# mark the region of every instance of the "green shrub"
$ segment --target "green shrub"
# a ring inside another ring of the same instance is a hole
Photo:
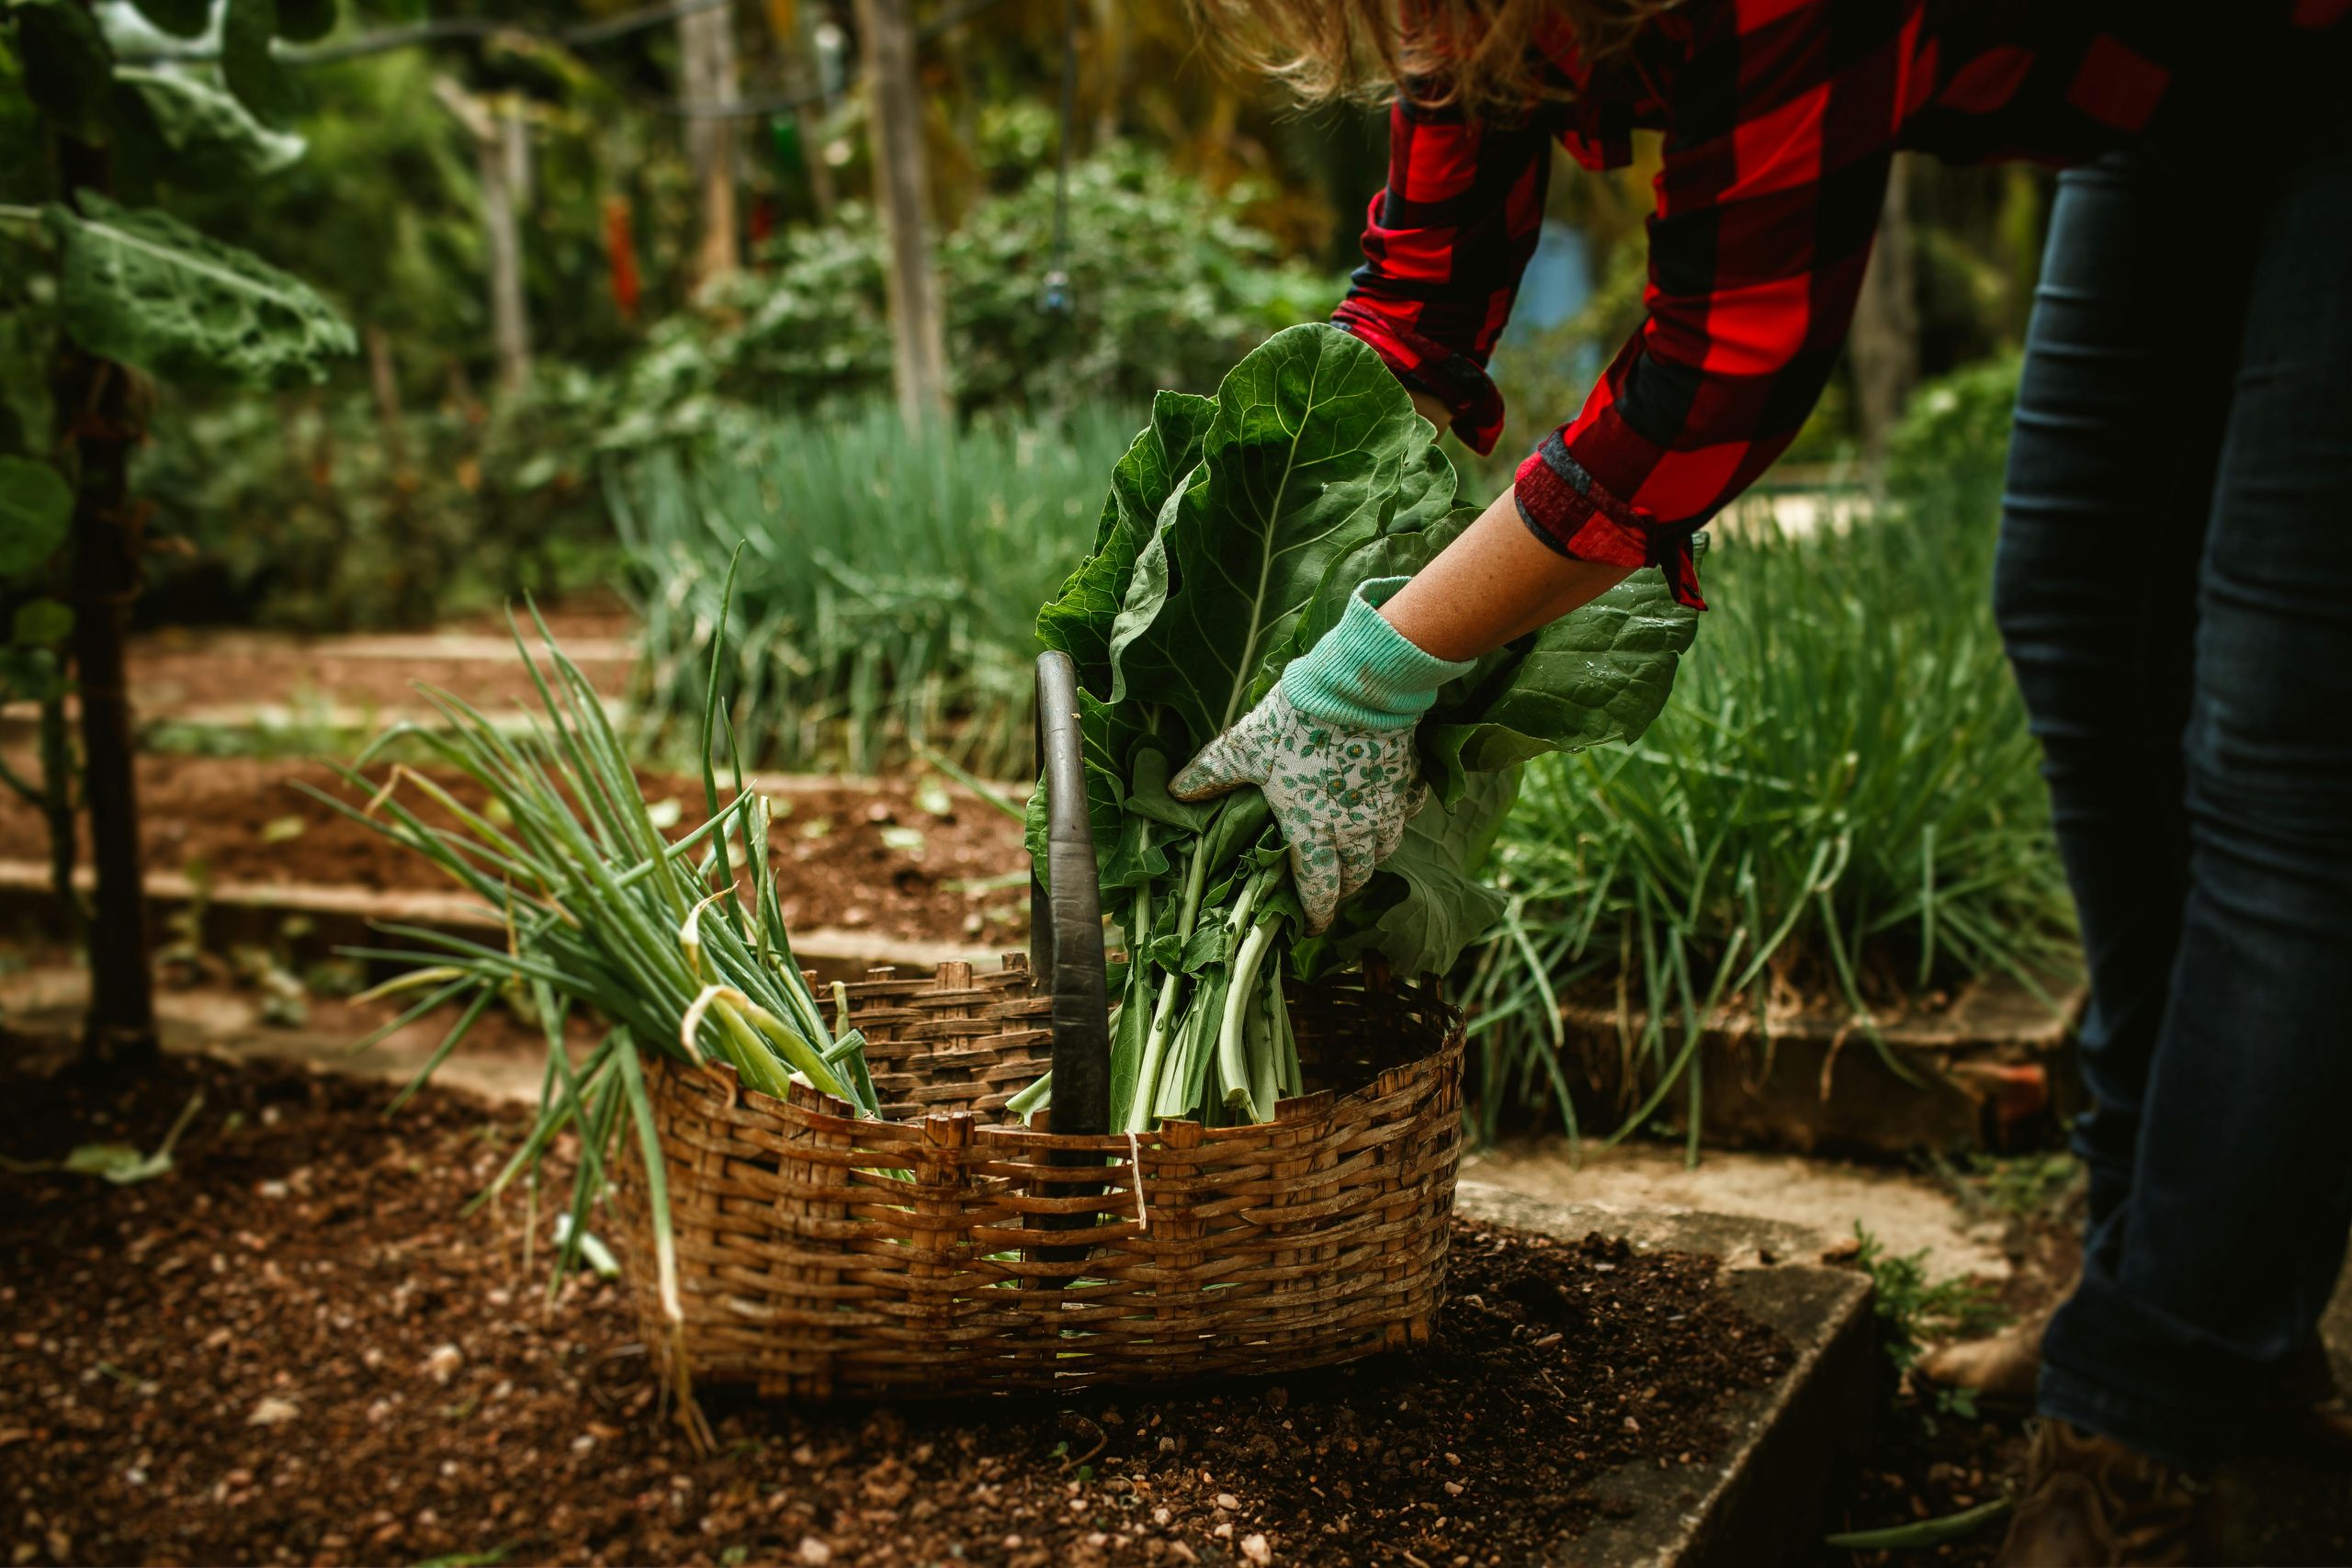
[[[156,507],[155,532],[176,538],[174,553],[157,561],[141,614],[160,621],[234,621],[310,631],[411,626],[494,605],[521,592],[552,592],[605,573],[616,550],[593,478],[592,406],[575,378],[556,372],[476,419],[461,412],[426,409],[405,418],[398,448],[389,442],[371,400],[355,390],[199,400],[176,395],[138,464],[134,483]]]
[[[1282,261],[1272,239],[1239,220],[1246,190],[1216,195],[1148,152],[1119,142],[1071,168],[1067,261],[1071,312],[1046,310],[1043,297],[1054,260],[1054,181],[1049,169],[1006,194],[984,198],[940,244],[938,256],[956,398],[965,411],[1056,410],[1110,400],[1140,408],[1160,388],[1209,392],[1228,367],[1274,329],[1328,314],[1344,282]],[[849,203],[827,227],[790,229],[771,242],[762,265],[707,291],[698,310],[663,321],[620,381],[616,438],[632,442],[708,425],[724,402],[762,410],[802,410],[834,400],[885,395],[890,390],[891,354],[879,231],[870,209]]]
[[[1765,531],[1729,537],[1706,558],[1707,615],[1668,709],[1640,745],[1545,759],[1531,766],[1498,855],[1510,915],[1471,980],[1487,1070],[1487,1117],[1514,1100],[1553,1103],[1571,1118],[1557,1003],[1577,991],[1613,998],[1622,978],[1638,1018],[1630,1053],[1646,1096],[1638,1122],[1677,1084],[1696,1099],[1696,1021],[1727,1002],[1761,1007],[1775,990],[1831,998],[1866,1022],[1871,1006],[1999,970],[2036,984],[2071,953],[2071,908],[2052,841],[2037,755],[1989,611],[1990,557],[2006,426],[1996,367],[1923,394],[1896,446],[1883,513],[1804,539]]]

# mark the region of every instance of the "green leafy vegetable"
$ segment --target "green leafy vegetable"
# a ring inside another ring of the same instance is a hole
[[[66,328],[84,348],[164,377],[196,381],[231,380],[258,387],[323,378],[328,359],[356,351],[349,325],[306,284],[241,250],[209,238],[163,211],[128,209],[86,190],[79,197],[85,214],[54,203],[44,208],[44,218],[64,251],[58,299]]]
[[[1092,553],[1039,614],[1038,636],[1078,665],[1088,793],[1105,911],[1123,926],[1129,955],[1120,988],[1112,1066],[1114,1125],[1144,1132],[1159,1117],[1198,1115],[1213,1122],[1268,1119],[1278,1099],[1305,1092],[1282,986],[1375,953],[1404,973],[1442,972],[1501,915],[1501,900],[1476,876],[1515,792],[1517,764],[1538,753],[1636,737],[1658,713],[1696,624],[1655,572],[1638,574],[1566,620],[1490,655],[1442,694],[1419,738],[1439,800],[1410,824],[1402,848],[1340,910],[1333,930],[1306,942],[1283,847],[1261,793],[1248,789],[1209,805],[1186,805],[1167,795],[1170,772],[1265,695],[1288,662],[1333,626],[1363,581],[1419,570],[1476,515],[1455,504],[1456,477],[1400,385],[1366,344],[1318,324],[1282,332],[1236,367],[1211,400],[1164,394],[1114,474]],[[1033,850],[1043,837],[1044,790],[1031,803]],[[1021,1098],[1023,1110],[1047,1098],[1043,1086]]]
[[[74,493],[62,475],[48,463],[14,456],[0,456],[0,579],[37,569],[62,544],[74,509]]]
[[[169,161],[159,172],[173,184],[193,189],[225,188],[277,173],[301,159],[307,145],[300,136],[272,130],[256,120],[238,99],[199,80],[179,73],[125,67],[116,72],[119,94],[132,100],[130,107],[116,114],[119,126],[141,119]]]

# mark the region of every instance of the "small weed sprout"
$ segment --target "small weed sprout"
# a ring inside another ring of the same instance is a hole
[[[1969,1280],[1929,1280],[1926,1269],[1927,1250],[1899,1256],[1888,1254],[1880,1241],[1858,1222],[1855,1264],[1869,1274],[1874,1285],[1873,1307],[1880,1325],[1880,1343],[1897,1379],[1898,1398],[1918,1393],[1910,1375],[1931,1340],[1984,1335],[2004,1326],[2010,1317],[1984,1285]],[[1923,1427],[1932,1434],[1939,1416],[1950,1416],[1964,1420],[1977,1419],[1974,1391],[1962,1388],[1938,1389],[1917,1411]]]

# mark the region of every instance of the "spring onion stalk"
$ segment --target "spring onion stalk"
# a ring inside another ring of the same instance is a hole
[[[419,928],[383,928],[435,953],[436,961],[377,988],[377,997],[419,997],[391,1028],[453,1001],[465,1003],[458,1021],[395,1105],[413,1094],[500,997],[530,998],[547,1028],[549,1063],[532,1134],[482,1196],[485,1201],[537,1165],[560,1131],[578,1128],[582,1147],[570,1212],[572,1236],[582,1235],[627,1126],[645,1168],[665,1313],[677,1312],[674,1250],[643,1059],[647,1053],[731,1068],[747,1088],[779,1098],[802,1082],[872,1118],[879,1111],[859,1032],[829,1027],[791,949],[767,845],[773,815],[765,799],[745,789],[730,719],[717,699],[726,619],[711,649],[711,693],[703,715],[705,821],[673,840],[662,837],[598,694],[533,612],[539,657],[509,623],[536,689],[538,709],[520,734],[503,731],[455,694],[422,687],[447,728],[390,731],[341,774],[365,806],[313,790],[315,797],[432,862],[500,916],[503,945]],[[435,777],[398,764],[379,780],[362,772],[395,736],[408,736],[495,803],[492,810],[471,807]],[[561,1023],[575,1008],[596,1014],[606,1032],[576,1065],[563,1046]],[[717,770],[722,745],[733,775],[731,795],[723,795]],[[558,1247],[558,1277],[578,1255],[576,1242]],[[360,953],[415,964],[414,949]],[[844,997],[835,994],[835,1019],[845,1021]],[[409,801],[436,812],[429,822]]]

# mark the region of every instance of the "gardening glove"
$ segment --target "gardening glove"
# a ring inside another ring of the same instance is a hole
[[[1429,655],[1391,626],[1376,609],[1408,579],[1395,576],[1361,584],[1334,629],[1286,668],[1275,690],[1188,764],[1170,783],[1170,794],[1188,802],[1210,798],[1250,783],[1261,787],[1290,850],[1291,867],[1310,934],[1328,929],[1339,900],[1355,892],[1399,845],[1406,823],[1428,797],[1416,754],[1414,729],[1443,683],[1473,667]]]

